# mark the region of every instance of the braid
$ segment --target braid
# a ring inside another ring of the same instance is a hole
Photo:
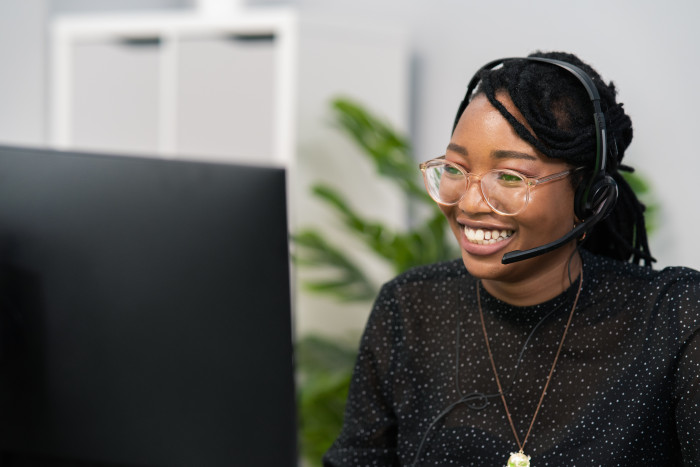
[[[548,157],[562,159],[575,166],[588,169],[584,176],[574,179],[575,186],[589,180],[594,174],[596,147],[596,128],[592,117],[593,111],[590,98],[578,79],[569,72],[547,63],[515,59],[506,61],[500,68],[482,70],[479,75],[480,83],[475,95],[483,93],[510,124],[519,136]],[[645,208],[619,171],[632,169],[620,165],[625,152],[631,142],[633,133],[631,120],[624,110],[623,104],[616,101],[616,89],[612,83],[605,83],[597,72],[572,54],[558,52],[546,53],[537,52],[529,56],[561,60],[581,68],[593,81],[601,97],[601,104],[606,122],[608,155],[606,171],[617,182],[619,195],[617,203],[610,215],[596,225],[588,234],[582,246],[595,253],[622,260],[630,260],[638,265],[642,259],[647,267],[654,260],[650,255],[644,218]],[[532,131],[515,118],[496,97],[498,91],[506,91]]]
[[[636,195],[626,180],[619,172],[614,172],[613,177],[618,186],[619,195],[617,203],[612,214],[604,219],[599,225],[595,227],[582,246],[595,253],[623,260],[631,259],[637,265],[643,258],[645,265],[650,265],[653,260],[649,249],[646,229],[644,221],[644,214],[645,206],[637,199]],[[631,172],[630,168],[624,167]]]

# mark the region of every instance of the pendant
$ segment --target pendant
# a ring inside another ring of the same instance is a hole
[[[517,453],[511,453],[511,454],[508,460],[507,467],[530,467],[530,456],[527,456],[521,451]]]

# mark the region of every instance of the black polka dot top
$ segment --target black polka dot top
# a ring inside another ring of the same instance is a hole
[[[536,306],[516,307],[492,297],[466,270],[461,260],[413,269],[385,285],[377,299],[363,335],[347,403],[343,431],[324,458],[324,466],[382,466],[405,465],[505,466],[510,453],[519,451],[499,394],[485,343],[475,295],[479,287],[490,345],[513,421],[521,442],[530,424],[564,330],[578,286],[578,281],[558,297]],[[580,297],[555,372],[524,449],[533,467],[662,465],[667,466],[700,465],[700,272],[685,268],[669,268],[658,271],[593,255],[583,250],[584,275]]]

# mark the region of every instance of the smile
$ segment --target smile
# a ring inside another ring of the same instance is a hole
[[[504,240],[511,236],[514,232],[513,230],[495,230],[473,229],[466,226],[464,228],[464,234],[469,242],[481,245],[493,244]]]

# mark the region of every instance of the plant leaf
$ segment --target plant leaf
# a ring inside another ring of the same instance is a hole
[[[303,286],[309,291],[328,294],[341,301],[365,301],[370,300],[375,296],[378,290],[358,266],[344,253],[330,244],[320,232],[308,229],[291,236],[296,248],[292,258],[298,265],[312,266],[322,270],[324,279],[311,279],[303,281]]]
[[[380,223],[367,220],[353,209],[340,193],[326,185],[318,184],[313,187],[314,194],[336,211],[345,225],[370,249],[390,263],[396,272],[400,273],[411,267],[443,260],[451,259],[457,256],[456,247],[452,246],[445,234],[448,229],[448,224],[443,214],[436,209],[434,215],[424,224],[413,230],[409,230],[403,233],[395,233]]]
[[[362,151],[364,155],[371,159],[380,175],[389,178],[409,196],[427,202],[432,202],[419,181],[419,173],[416,163],[410,154],[410,144],[406,138],[395,131],[390,126],[371,114],[360,104],[348,98],[336,98],[332,103],[332,107],[335,112],[335,117],[338,127],[348,135]]]

